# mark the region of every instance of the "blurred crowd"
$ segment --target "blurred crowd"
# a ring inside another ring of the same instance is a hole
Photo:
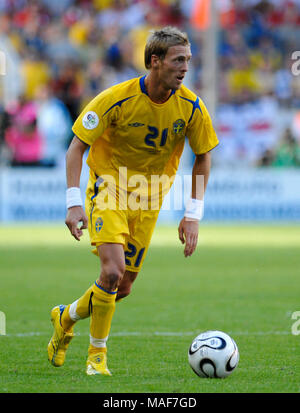
[[[299,167],[300,125],[299,121],[300,107],[300,72],[297,68],[300,62],[294,61],[295,51],[300,58],[300,0],[279,0],[265,1],[251,0],[235,1],[236,7],[226,9],[223,18],[224,23],[219,32],[219,52],[218,107],[216,121],[221,144],[217,152],[217,164],[236,166],[276,166]]]
[[[203,79],[203,40],[209,13],[195,20],[195,15],[200,6],[210,0],[0,0],[0,164],[16,166],[34,166],[55,167],[63,164],[65,151],[72,137],[71,126],[87,102],[105,88],[128,79],[145,73],[143,58],[144,45],[151,29],[167,25],[175,25],[188,33],[191,41],[193,57],[186,85],[202,97]],[[218,11],[218,77],[216,81],[218,104],[214,119],[220,142],[215,158],[215,163],[221,165],[300,166],[300,74],[293,73],[293,67],[300,72],[300,66],[292,58],[292,53],[300,49],[300,0],[216,0]]]

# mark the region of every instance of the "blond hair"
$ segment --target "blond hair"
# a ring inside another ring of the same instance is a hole
[[[169,48],[173,46],[181,45],[186,46],[190,46],[187,34],[181,31],[175,27],[168,26],[159,30],[151,31],[151,34],[148,39],[145,47],[144,58],[145,67],[150,70],[151,66],[151,56],[154,55],[158,56],[162,61],[166,55]]]

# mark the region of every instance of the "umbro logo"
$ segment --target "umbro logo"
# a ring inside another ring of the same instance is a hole
[[[137,127],[144,126],[144,124],[143,123],[135,122],[133,123],[129,123],[128,126],[133,127]]]

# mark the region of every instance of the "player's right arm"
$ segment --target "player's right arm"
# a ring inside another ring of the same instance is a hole
[[[112,91],[112,87],[102,92],[93,99],[83,110],[76,120],[72,128],[75,136],[72,141],[67,152],[66,161],[67,188],[80,188],[80,179],[82,167],[82,161],[83,155],[88,146],[92,146],[93,144],[113,122],[117,120],[120,107]],[[81,205],[68,208],[66,220],[65,222],[74,238],[79,241],[84,229],[88,227],[88,219]],[[82,222],[81,227],[78,227],[79,222]]]
[[[72,141],[68,149],[66,156],[66,170],[67,188],[80,188],[80,179],[82,167],[82,161],[84,153],[89,145],[83,142],[75,136]],[[83,208],[81,205],[76,205],[68,208],[65,222],[71,233],[75,239],[79,241],[83,233],[82,230],[87,228],[88,224],[88,220]],[[83,223],[79,228],[78,225],[81,221]]]

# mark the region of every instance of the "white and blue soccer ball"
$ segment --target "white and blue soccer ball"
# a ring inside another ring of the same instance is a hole
[[[199,376],[205,378],[224,378],[230,375],[238,365],[239,359],[239,353],[238,348],[234,340],[227,334],[221,331],[215,330],[204,332],[195,337],[190,346],[188,353],[188,361],[193,371]]]

